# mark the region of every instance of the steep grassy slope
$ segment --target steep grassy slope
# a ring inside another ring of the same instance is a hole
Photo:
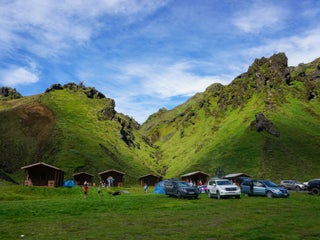
[[[28,100],[13,100],[17,103],[12,105],[11,101],[2,102],[8,109],[0,113],[1,131],[1,147],[7,155],[1,155],[1,165],[8,172],[17,172],[22,165],[43,161],[63,169],[66,173],[66,179],[76,172],[85,171],[95,174],[110,169],[115,169],[125,172],[127,181],[136,182],[138,176],[155,171],[149,154],[154,150],[144,142],[137,131],[130,122],[130,118],[116,113],[113,120],[101,120],[101,110],[110,103],[110,99],[95,99],[87,98],[82,91],[71,91],[66,89],[49,92]],[[44,118],[51,119],[47,125],[45,129]],[[31,106],[36,107],[35,113],[30,113]],[[132,139],[124,138],[128,133]],[[17,156],[13,158],[11,154],[16,152]],[[40,112],[44,113],[41,119]]]
[[[319,82],[320,74],[320,60],[293,68],[287,66],[287,57],[283,54],[277,54],[268,59],[264,58],[256,60],[247,72],[238,77],[228,86],[213,84],[203,93],[197,94],[187,102],[169,111],[163,109],[151,116],[142,127],[141,131],[145,133],[153,144],[159,146],[161,152],[159,162],[167,169],[166,173],[168,177],[178,176],[186,172],[200,170],[214,175],[217,168],[222,167],[226,173],[235,172],[245,172],[253,176],[275,179],[292,178],[307,179],[319,176],[320,172],[319,160],[320,152],[320,86]],[[255,114],[262,112],[278,131],[280,136],[271,135],[265,131],[257,131]]]
[[[51,143],[54,124],[54,120],[53,113],[48,109],[37,102],[38,96],[37,96],[36,96],[0,102],[1,111],[0,114],[0,146],[1,150],[0,163],[1,168],[6,172],[11,173],[15,172],[22,166],[33,161],[33,159],[45,159],[44,153],[49,152],[52,145],[52,141]]]

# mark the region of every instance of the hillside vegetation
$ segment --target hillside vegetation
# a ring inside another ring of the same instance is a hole
[[[163,109],[149,117],[142,127],[141,131],[148,136],[153,145],[159,148],[159,162],[168,169],[166,173],[168,177],[177,176],[183,173],[198,170],[214,175],[217,168],[221,167],[226,173],[237,172],[244,172],[255,177],[271,178],[277,180],[284,178],[291,178],[306,179],[319,176],[320,172],[319,162],[320,140],[320,58],[308,64],[301,64],[297,67],[288,67],[286,54],[281,53],[268,58],[258,59],[249,67],[248,71],[238,77],[229,85],[214,84],[208,87],[205,92],[197,94],[184,104],[169,111]],[[271,126],[276,129],[277,134],[269,133],[268,128],[259,127],[256,117],[256,113],[262,113],[266,118]]]
[[[127,181],[137,181],[136,177],[154,171],[149,154],[154,150],[143,141],[137,130],[138,124],[132,119],[114,111],[114,103],[112,99],[104,98],[88,98],[81,87],[74,85],[80,89],[73,89],[65,88],[51,91],[35,96],[12,101],[5,101],[1,102],[3,110],[0,115],[1,152],[0,167],[8,173],[22,173],[19,167],[41,161],[54,165],[64,170],[67,178],[71,178],[73,173],[84,171],[94,174],[110,169],[115,169],[125,172]]]
[[[243,172],[253,176],[279,180],[283,178],[294,178],[305,180],[320,176],[319,156],[320,151],[320,59],[294,67],[288,67],[286,54],[280,53],[267,58],[256,59],[246,72],[237,77],[227,86],[215,83],[208,87],[205,92],[196,94],[183,104],[171,110],[162,109],[150,116],[146,122],[141,126],[133,119],[114,110],[115,102],[94,89],[72,83],[61,86],[57,85],[38,95],[13,99],[5,95],[0,102],[0,169],[20,182],[24,179],[20,166],[42,161],[64,169],[67,178],[76,172],[84,171],[94,174],[110,169],[116,169],[126,173],[126,182],[136,183],[139,176],[149,173],[155,173],[166,177],[177,177],[187,172],[200,170],[214,176],[217,168],[222,168],[226,173]]]

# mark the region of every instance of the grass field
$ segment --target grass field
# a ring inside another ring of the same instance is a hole
[[[306,239],[318,239],[320,235],[320,213],[319,197],[311,196],[305,193],[292,193],[288,199],[270,199],[263,197],[252,197],[242,196],[241,200],[233,199],[210,199],[203,193],[198,200],[177,199],[150,193],[144,195],[142,187],[123,188],[126,193],[115,196],[108,193],[104,188],[101,196],[97,195],[97,188],[91,187],[87,199],[83,198],[81,187],[69,188],[57,188],[53,189],[41,187],[0,186],[0,239],[154,239]]]

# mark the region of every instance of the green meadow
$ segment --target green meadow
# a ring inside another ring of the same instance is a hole
[[[320,235],[320,213],[319,197],[309,195],[305,193],[291,193],[290,197],[286,199],[241,196],[241,199],[209,199],[204,193],[196,200],[170,198],[164,195],[152,194],[152,187],[146,195],[142,187],[138,186],[118,189],[102,189],[102,194],[98,195],[96,187],[89,187],[88,199],[84,199],[81,187],[69,188],[54,188],[13,186],[1,185],[0,190],[0,239],[130,239],[291,239],[318,239]],[[114,196],[110,193],[118,190],[122,191],[120,195]]]

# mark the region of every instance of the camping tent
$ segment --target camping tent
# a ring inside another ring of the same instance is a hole
[[[72,187],[76,186],[75,182],[72,180],[66,180],[65,182],[64,180],[63,186],[66,187]]]
[[[153,192],[153,194],[165,194],[164,187],[164,181],[160,181],[160,183],[159,181],[155,188]]]

